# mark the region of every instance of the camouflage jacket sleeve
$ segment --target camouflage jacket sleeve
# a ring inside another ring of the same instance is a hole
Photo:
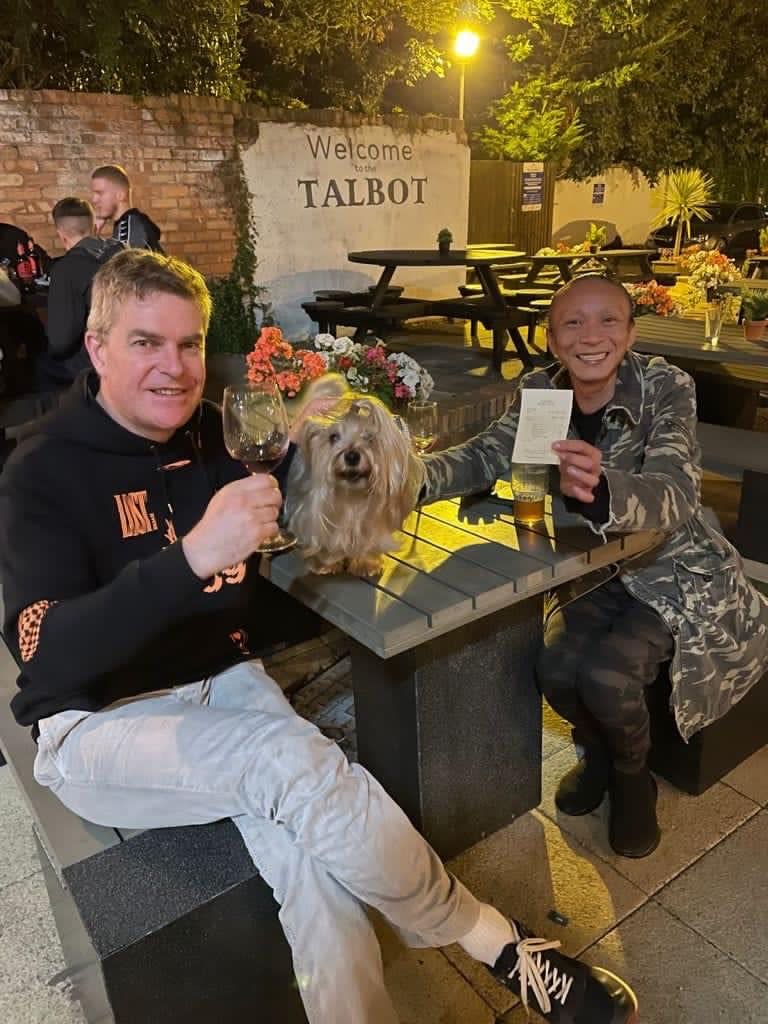
[[[696,411],[695,388],[693,380],[681,370],[671,373],[667,372],[655,382],[645,381],[649,390],[655,385],[659,392],[652,398],[654,413],[651,428],[644,439],[634,441],[645,446],[640,472],[630,472],[610,467],[618,453],[614,451],[608,453],[603,471],[610,491],[610,517],[606,524],[593,527],[599,532],[629,532],[652,529],[670,532],[686,522],[695,512],[699,504],[701,474],[699,449],[696,437]],[[633,444],[631,430],[625,443]]]
[[[521,379],[512,402],[504,414],[484,431],[468,441],[438,454],[425,457],[424,462],[426,474],[425,487],[421,495],[421,502],[426,503],[442,498],[469,494],[492,486],[499,477],[509,477],[511,466],[511,456],[519,418],[520,388],[547,388],[552,386],[547,374],[537,369]]]

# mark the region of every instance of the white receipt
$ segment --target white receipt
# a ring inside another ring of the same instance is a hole
[[[572,390],[560,389],[522,389],[519,421],[512,454],[512,461],[518,463],[557,465],[559,461],[551,446],[554,442],[564,440],[567,436],[571,415],[573,396]]]

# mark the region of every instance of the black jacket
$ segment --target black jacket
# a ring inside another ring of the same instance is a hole
[[[39,433],[18,447],[0,475],[0,555],[5,607],[4,635],[20,665],[19,690],[11,705],[18,722],[28,724],[65,709],[97,710],[118,699],[206,678],[275,642],[295,624],[298,605],[259,575],[257,556],[202,582],[187,564],[179,539],[198,522],[215,490],[246,473],[225,451],[219,409],[204,401],[195,416],[165,444],[155,443],[127,431],[110,418],[95,399],[99,381],[92,372],[76,382],[60,408],[42,421]]]
[[[92,281],[99,268],[124,247],[114,240],[89,236],[82,239],[57,260],[52,267],[48,297],[48,315],[47,328],[49,353],[59,370],[60,379],[71,382],[80,371],[90,366],[89,358],[83,346],[83,341],[88,313],[90,309]]]
[[[161,231],[148,215],[135,208],[131,208],[121,215],[114,223],[112,237],[128,248],[143,248],[163,253],[160,243]]]

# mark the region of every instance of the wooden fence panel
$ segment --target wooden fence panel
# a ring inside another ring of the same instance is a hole
[[[529,253],[533,253],[543,246],[551,244],[555,176],[550,166],[545,165],[542,209],[538,211],[521,211],[522,195],[523,163],[497,160],[472,160],[470,172],[469,224],[468,240],[471,244],[486,243],[501,243],[514,244]]]

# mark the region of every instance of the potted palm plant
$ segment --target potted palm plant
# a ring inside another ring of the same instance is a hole
[[[440,254],[444,255],[448,253],[453,240],[453,236],[451,232],[448,228],[444,228],[439,231],[437,237],[438,247]]]
[[[589,252],[594,254],[607,242],[607,231],[605,226],[599,226],[591,222],[585,236],[585,242],[588,247]]]
[[[755,289],[743,289],[742,294],[742,304],[741,309],[743,319],[742,323],[745,339],[756,342],[762,341],[768,324],[768,291]]]
[[[680,255],[684,234],[689,237],[691,218],[696,217],[703,220],[711,219],[711,215],[704,206],[710,199],[714,181],[698,169],[682,169],[670,173],[662,190],[658,193],[655,202],[659,210],[652,222],[652,227],[657,228],[665,224],[676,225],[676,231],[673,255],[675,259]]]

